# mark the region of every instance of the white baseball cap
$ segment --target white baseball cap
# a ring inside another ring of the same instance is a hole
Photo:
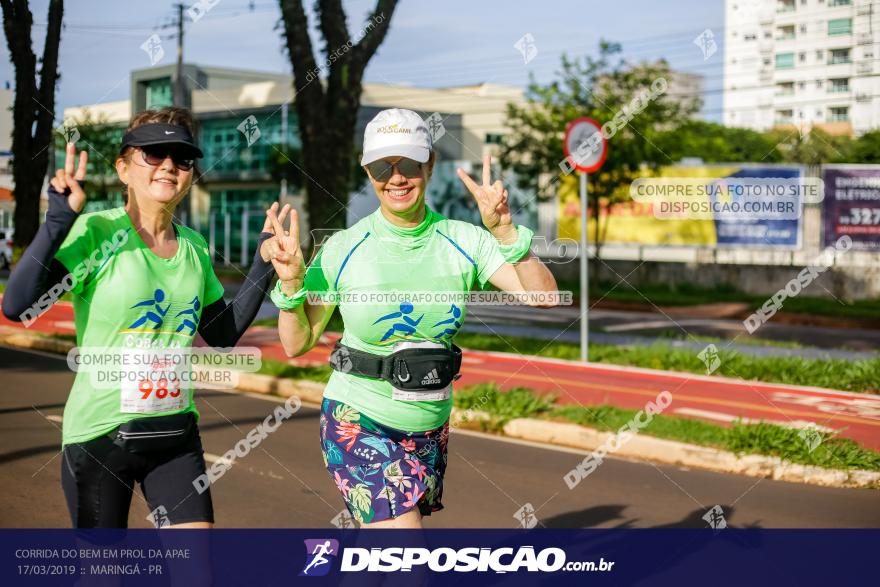
[[[432,139],[427,125],[416,112],[405,109],[394,108],[381,111],[367,124],[364,134],[362,166],[386,157],[401,156],[423,163],[428,161],[432,147]]]

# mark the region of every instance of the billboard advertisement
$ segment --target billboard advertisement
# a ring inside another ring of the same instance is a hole
[[[824,230],[824,246],[833,245],[841,236],[848,235],[852,240],[854,250],[871,251],[880,251],[880,165],[827,165],[822,168],[822,178],[825,188],[825,196],[823,208]]]
[[[600,202],[599,227],[605,243],[693,246],[799,248],[801,243],[801,208],[799,204],[790,214],[749,215],[743,214],[662,214],[657,201],[631,197],[631,185],[619,187],[613,199],[617,203]],[[804,169],[799,166],[733,164],[696,166],[667,166],[643,176],[645,180],[656,180],[667,185],[684,184],[693,192],[689,206],[701,206],[707,210],[736,208],[747,199],[737,195],[730,187],[763,187],[763,196],[750,198],[749,203],[775,204],[780,198],[771,194],[791,190],[804,179]],[[558,237],[578,239],[580,229],[577,178],[573,175],[562,178],[559,191]],[[588,227],[590,241],[595,239],[596,223],[591,212]]]

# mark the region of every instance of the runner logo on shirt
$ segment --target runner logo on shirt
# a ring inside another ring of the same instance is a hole
[[[170,307],[170,303],[163,308],[161,305],[165,298],[165,292],[161,289],[156,289],[152,298],[140,302],[132,306],[131,309],[143,307],[149,308],[144,314],[133,322],[128,328],[133,329],[139,328],[149,321],[154,324],[152,328],[156,330],[161,326]]]
[[[165,292],[158,287],[153,293],[152,297],[142,300],[129,308],[133,310],[138,309],[138,315],[130,325],[123,331],[159,332],[161,327],[165,326],[169,328],[176,325],[175,333],[180,333],[186,330],[185,334],[193,337],[197,329],[200,315],[201,303],[198,296],[193,297],[190,301],[184,304],[176,304],[171,300],[166,298]],[[174,306],[179,307],[183,305],[184,309],[169,317],[169,310]]]
[[[178,312],[175,317],[179,317],[183,315],[187,315],[191,317],[183,319],[182,323],[177,327],[176,332],[180,332],[185,328],[190,328],[189,334],[194,335],[196,331],[199,317],[198,312],[201,306],[200,302],[197,296],[189,302],[190,308]]]
[[[424,313],[416,319],[409,315],[414,311],[414,306],[408,302],[404,302],[399,305],[399,311],[390,313],[377,319],[373,324],[374,325],[387,320],[399,319],[400,321],[392,323],[391,327],[389,328],[379,342],[384,342],[397,333],[401,333],[404,335],[397,338],[406,338],[412,335],[416,332],[416,328],[424,317]]]
[[[417,328],[424,317],[423,313],[415,319],[414,314],[414,306],[411,302],[405,301],[399,305],[398,311],[384,315],[374,321],[373,325],[390,320],[395,320],[379,341],[379,344],[384,343],[393,337],[391,341],[411,338],[415,334]],[[456,334],[461,327],[463,313],[461,308],[453,303],[446,313],[447,318],[436,323],[430,328],[435,329],[440,329],[431,337],[436,340],[450,338]]]
[[[447,335],[454,336],[458,331],[461,326],[461,320],[462,312],[460,308],[453,303],[447,313],[452,316],[445,320],[438,322],[433,326],[434,328],[445,325],[452,325],[450,326],[445,326],[442,332],[435,334],[434,338],[437,339],[441,338]]]

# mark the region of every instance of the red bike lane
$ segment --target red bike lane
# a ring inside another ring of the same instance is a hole
[[[519,386],[554,394],[560,403],[590,405],[608,404],[623,408],[642,409],[662,391],[671,392],[672,402],[666,409],[666,414],[699,419],[725,425],[737,418],[800,427],[812,424],[832,430],[867,447],[880,451],[880,399],[879,395],[783,385],[593,363],[589,364],[537,357],[471,350],[466,350],[459,386],[492,381],[505,390]],[[300,365],[326,364],[331,349],[339,334],[326,333],[317,346],[301,357],[289,360],[284,353],[275,328],[251,327],[240,342],[240,346],[259,347],[264,357]],[[32,331],[69,334],[75,333],[72,306],[61,301],[29,327]],[[23,327],[0,316],[0,325]]]

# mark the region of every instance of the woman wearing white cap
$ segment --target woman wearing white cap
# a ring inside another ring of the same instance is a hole
[[[461,351],[451,342],[465,318],[464,296],[477,284],[490,283],[504,291],[556,291],[556,282],[547,268],[529,252],[532,230],[512,224],[507,191],[500,180],[491,182],[489,155],[484,158],[482,184],[477,184],[460,168],[457,173],[478,203],[485,230],[468,223],[445,218],[425,206],[425,192],[435,159],[429,130],[419,115],[409,110],[391,109],[380,112],[366,127],[362,161],[379,201],[379,209],[346,230],[336,233],[323,244],[307,270],[299,246],[296,213],[291,212],[289,235],[277,241],[282,250],[272,259],[279,279],[271,298],[280,309],[279,334],[286,353],[293,358],[314,347],[338,303],[344,323],[344,334],[330,358],[334,370],[325,390],[319,424],[324,461],[351,514],[365,527],[421,527],[421,517],[441,509],[452,385],[460,367]],[[325,295],[324,303],[306,301],[309,293]],[[280,222],[275,222],[275,234],[285,234]]]

